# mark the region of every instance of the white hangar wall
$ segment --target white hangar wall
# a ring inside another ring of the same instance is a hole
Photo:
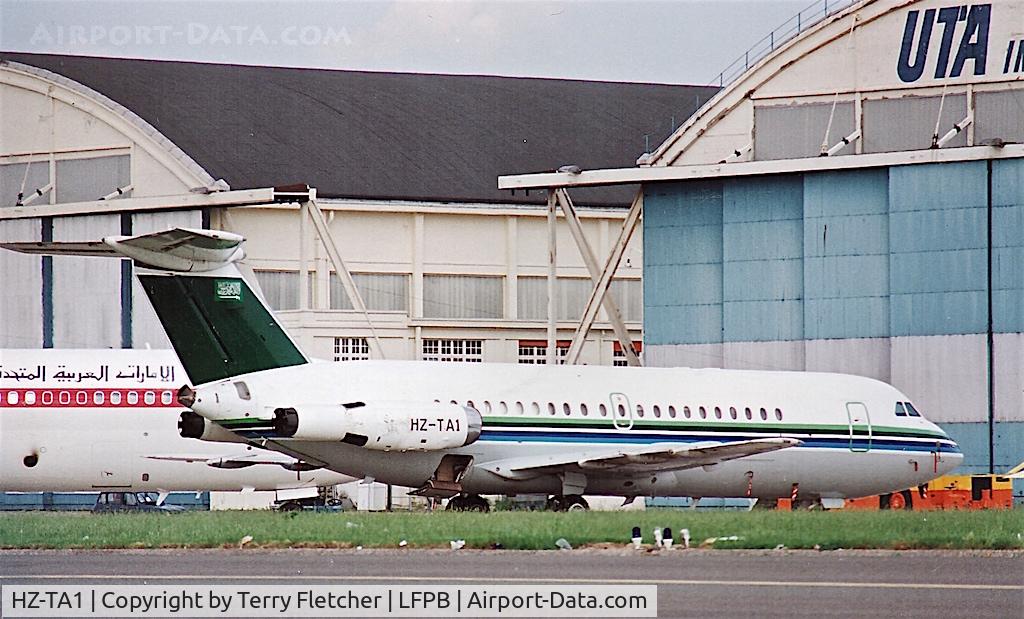
[[[645,350],[649,364],[841,371],[877,377],[906,392],[964,448],[966,472],[1003,471],[1024,459],[1024,322],[1020,308],[1024,306],[1024,158],[1004,158],[1000,145],[1024,142],[1024,2],[1010,0],[965,4],[937,1],[874,0],[856,3],[827,18],[766,56],[730,85],[644,161],[652,167],[714,164],[702,180],[645,184]],[[770,161],[786,173],[730,177],[730,162]],[[819,172],[823,144],[845,169]],[[933,144],[947,155],[947,163],[919,163]],[[891,153],[890,162],[884,165],[856,162],[874,153]]]
[[[174,226],[197,227],[212,225],[244,234],[257,277],[286,325],[315,357],[346,359],[369,357],[371,332],[363,315],[353,311],[311,225],[302,234],[298,209],[288,206],[119,211],[116,197],[180,196],[216,180],[148,123],[107,97],[55,73],[7,61],[0,68],[0,241],[89,240],[112,234],[144,233]],[[371,310],[371,317],[389,359],[463,359],[512,362],[543,361],[545,345],[547,235],[543,208],[526,206],[324,200],[320,204],[330,219],[330,228]],[[4,252],[0,254],[0,347],[37,348],[170,347],[127,262],[82,258],[38,258]],[[589,277],[564,226],[560,226],[558,245],[559,341],[567,346],[589,291]],[[635,340],[640,341],[642,243],[637,234],[613,288]],[[580,209],[587,235],[596,250],[606,252],[624,217],[624,209]],[[599,322],[583,351],[585,363],[621,363],[608,322]],[[299,301],[300,247],[310,251],[310,294],[303,305]],[[109,195],[110,202],[81,206]]]

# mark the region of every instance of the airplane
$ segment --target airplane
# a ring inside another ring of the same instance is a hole
[[[136,273],[191,381],[177,392],[178,403],[191,410],[182,417],[209,433],[229,430],[253,444],[347,475],[415,488],[412,494],[449,499],[449,509],[487,509],[479,494],[548,494],[551,509],[587,509],[583,494],[619,496],[627,503],[639,496],[748,497],[771,501],[786,497],[803,506],[840,506],[844,498],[892,492],[919,485],[955,469],[963,459],[959,446],[894,387],[874,379],[833,373],[400,361],[314,362],[301,351],[243,275],[244,237],[224,231],[177,228],[163,232],[78,243],[33,242],[0,244],[7,249],[34,254],[125,257],[135,260]]]
[[[190,428],[181,422],[182,407],[176,402],[176,391],[186,374],[172,350],[124,350],[0,349],[0,492],[76,492],[122,490],[159,492],[184,491],[298,490],[352,482],[352,478],[331,471],[312,467],[292,457],[253,446],[228,431],[212,431],[197,441],[180,436]]]

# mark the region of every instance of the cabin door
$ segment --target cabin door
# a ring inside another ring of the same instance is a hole
[[[849,449],[854,452],[866,452],[871,449],[872,437],[872,429],[868,410],[865,404],[860,402],[847,402],[846,407],[848,416],[849,432]]]
[[[616,429],[623,430],[630,430],[633,426],[633,412],[628,398],[625,394],[613,391],[610,395],[611,412],[613,423]]]

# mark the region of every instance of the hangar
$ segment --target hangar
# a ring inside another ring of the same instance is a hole
[[[178,226],[223,228],[246,235],[251,263],[266,295],[308,352],[317,357],[340,360],[367,358],[544,362],[546,357],[548,235],[543,192],[501,192],[492,183],[497,174],[508,169],[555,169],[565,163],[602,167],[627,165],[651,141],[658,142],[718,88],[491,77],[374,73],[3,53],[0,63],[0,240],[74,240]],[[166,340],[127,265],[82,259],[31,258],[0,254],[0,347],[168,347]],[[556,347],[564,352],[589,290],[589,272],[565,229],[556,238]],[[357,312],[317,232],[294,204],[274,200],[264,188],[293,183],[314,185],[330,232],[369,311]],[[608,187],[580,196],[580,220],[595,250],[606,252],[625,215],[632,190]],[[641,341],[641,241],[635,239],[612,287],[632,341]],[[587,363],[625,363],[626,355],[603,317],[582,353]]]
[[[644,244],[644,352],[647,365],[835,371],[865,375],[887,381],[906,393],[965,450],[964,472],[1002,472],[1024,459],[1024,120],[1024,40],[1020,34],[1024,5],[1014,0],[961,4],[932,0],[864,0],[856,2],[818,2],[769,35],[719,78],[724,89],[634,167],[501,177],[500,188],[569,189],[641,182]]]

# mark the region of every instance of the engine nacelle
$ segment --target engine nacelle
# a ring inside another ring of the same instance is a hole
[[[225,425],[242,422],[247,424],[261,418],[260,414],[266,415],[262,419],[271,420],[269,411],[261,410],[251,393],[246,380],[231,379],[195,388],[184,387],[178,391],[178,402],[210,420],[217,422],[226,422]]]
[[[481,414],[473,408],[450,404],[427,404],[415,402],[353,402],[342,405],[311,405],[275,409],[275,433],[280,436],[300,440],[325,441],[339,441],[379,451],[429,451],[456,448],[471,444],[479,438],[482,426]]]
[[[248,443],[245,439],[192,411],[183,411],[179,417],[178,428],[181,437],[215,442]]]

